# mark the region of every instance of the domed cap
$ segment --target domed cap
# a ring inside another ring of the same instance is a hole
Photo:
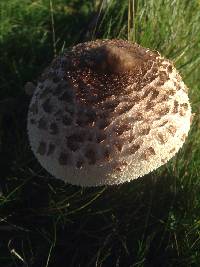
[[[30,104],[28,115],[28,134],[32,150],[43,167],[54,176],[70,183],[83,186],[94,186],[108,184],[119,184],[142,176],[161,166],[174,156],[183,144],[190,128],[191,109],[187,93],[187,89],[178,73],[171,62],[161,57],[159,53],[124,40],[98,40],[79,44],[55,59],[40,78]]]

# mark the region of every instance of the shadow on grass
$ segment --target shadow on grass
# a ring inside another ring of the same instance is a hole
[[[1,208],[2,217],[6,218],[0,225],[1,238],[6,246],[10,241],[10,247],[16,250],[20,255],[24,255],[24,260],[30,264],[32,263],[43,267],[52,247],[50,266],[57,266],[65,262],[70,266],[95,266],[96,262],[105,264],[102,266],[117,266],[118,261],[124,267],[141,261],[145,264],[141,266],[167,266],[168,262],[174,251],[167,248],[168,242],[172,235],[175,222],[170,214],[171,209],[176,202],[176,196],[173,177],[160,177],[146,176],[130,183],[117,186],[107,187],[82,189],[76,186],[66,185],[59,181],[53,179],[33,177],[27,180],[22,174],[19,181],[12,178],[6,180],[6,187],[5,202]]]
[[[2,176],[1,185],[3,192],[0,203],[0,210],[1,218],[0,225],[1,245],[5,264],[11,263],[5,266],[14,266],[23,260],[26,266],[45,266],[48,262],[48,266],[61,266],[63,262],[70,266],[109,266],[167,266],[171,257],[176,256],[174,250],[167,245],[172,237],[176,222],[171,211],[177,200],[176,185],[176,179],[165,174],[161,177],[156,177],[152,174],[126,184],[108,187],[84,188],[65,184],[61,181],[49,177],[46,171],[41,168],[30,151],[26,134],[26,117],[29,99],[25,97],[17,100],[11,112],[4,115],[1,122],[3,126],[7,125],[6,132],[2,136],[2,148],[1,152],[4,165],[2,169]]]

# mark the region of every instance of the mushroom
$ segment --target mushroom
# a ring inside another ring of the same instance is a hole
[[[52,63],[44,72],[39,79],[30,104],[28,115],[28,134],[32,150],[38,160],[45,169],[54,176],[72,184],[84,186],[91,186],[119,184],[143,176],[164,164],[176,154],[183,144],[190,128],[191,110],[186,87],[172,62],[162,57],[159,53],[124,40],[99,40],[81,43],[73,47],[60,56],[54,59]]]

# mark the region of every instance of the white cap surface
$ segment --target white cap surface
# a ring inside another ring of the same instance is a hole
[[[152,171],[165,163],[176,154],[183,144],[190,128],[191,109],[187,93],[187,89],[176,69],[170,61],[165,59],[158,53],[123,40],[98,40],[77,45],[53,61],[49,68],[45,70],[39,81],[31,101],[28,114],[28,134],[31,147],[36,157],[43,167],[55,177],[70,183],[83,186],[94,186],[106,184],[119,184],[142,176]]]

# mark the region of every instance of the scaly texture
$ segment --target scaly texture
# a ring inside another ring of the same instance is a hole
[[[55,59],[40,78],[35,92],[31,101],[28,117],[28,133],[32,149],[41,164],[53,175],[70,183],[85,186],[93,186],[107,184],[116,184],[132,180],[146,174],[162,165],[175,155],[184,142],[190,128],[191,110],[187,93],[187,89],[178,73],[171,62],[161,57],[159,53],[122,40],[98,40],[80,44],[72,48],[63,55]]]

